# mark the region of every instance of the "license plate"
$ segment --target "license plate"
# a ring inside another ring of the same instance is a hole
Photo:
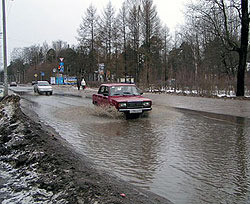
[[[142,113],[142,110],[140,109],[136,109],[134,110],[130,110],[130,113]]]

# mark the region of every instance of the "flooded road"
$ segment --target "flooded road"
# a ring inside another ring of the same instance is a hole
[[[100,168],[105,169],[119,177],[131,183],[165,197],[175,203],[250,203],[250,173],[249,169],[250,159],[250,117],[239,117],[239,110],[243,109],[242,115],[248,113],[241,102],[238,108],[234,103],[234,108],[229,110],[236,114],[224,115],[200,111],[198,107],[190,99],[185,103],[180,103],[181,100],[186,101],[185,97],[171,97],[158,95],[153,97],[154,102],[153,111],[141,118],[126,121],[123,116],[115,111],[102,109],[93,106],[90,98],[66,97],[57,95],[49,96],[29,95],[23,95],[22,105],[36,112],[41,121],[51,126],[81,154],[87,157]],[[208,100],[207,108],[210,102],[225,114],[225,110],[218,108],[220,102]],[[190,110],[189,104],[196,106],[198,111]],[[205,99],[200,107],[207,105]],[[175,104],[175,108],[170,107],[169,103]]]

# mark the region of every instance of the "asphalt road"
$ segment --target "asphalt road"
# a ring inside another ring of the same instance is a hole
[[[250,162],[249,155],[250,138],[250,109],[249,100],[229,100],[156,94],[144,94],[153,99],[153,110],[142,117],[134,120],[126,120],[123,115],[111,110],[104,110],[92,105],[91,95],[95,90],[78,91],[71,88],[54,87],[54,94],[50,96],[34,94],[32,87],[27,86],[10,88],[20,94],[23,100],[21,101],[23,109],[35,111],[41,121],[52,127],[66,140],[74,147],[75,151],[87,157],[100,168],[104,169],[129,182],[167,198],[176,203],[245,203],[249,201],[250,195],[249,191],[250,177],[247,167]]]

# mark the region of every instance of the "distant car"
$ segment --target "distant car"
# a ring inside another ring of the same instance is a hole
[[[17,86],[17,83],[16,82],[12,82],[11,81],[10,86]]]
[[[108,106],[110,105],[115,107],[119,112],[121,112],[125,113],[126,117],[128,116],[135,115],[139,115],[146,111],[151,111],[152,109],[152,100],[147,98],[143,98],[141,91],[137,88],[135,84],[131,84],[113,83],[111,84],[103,84],[101,85],[97,94],[93,94],[92,99],[93,104],[97,105],[101,105]]]
[[[3,86],[5,84],[2,82],[0,82],[0,86]]]
[[[34,92],[39,94],[43,94],[45,93],[46,95],[50,94],[48,95],[52,95],[53,91],[52,86],[46,81],[37,81],[37,82],[34,86]]]

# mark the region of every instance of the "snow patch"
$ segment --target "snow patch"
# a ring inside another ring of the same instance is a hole
[[[0,162],[0,174],[3,179],[8,181],[7,183],[3,184],[1,188],[0,189],[0,193],[4,195],[4,199],[1,204],[18,203],[22,204],[31,203],[41,203],[45,204],[54,203],[67,203],[64,199],[58,200],[58,197],[64,193],[65,192],[56,193],[58,194],[53,194],[53,192],[49,191],[49,192],[44,189],[39,188],[38,186],[34,186],[34,184],[41,176],[34,169],[31,171],[27,169],[25,169],[25,174],[21,171],[16,170],[11,167],[12,166],[5,164],[7,163]],[[36,164],[35,166],[35,164],[31,166],[34,167],[38,164]]]
[[[168,93],[173,93],[189,95],[198,95],[199,93],[199,91],[197,90],[184,90],[171,88],[167,89],[161,88],[161,90],[155,89],[149,89],[149,92],[155,93],[159,92]],[[216,96],[220,98],[235,98],[236,96],[235,92],[231,90],[229,91],[219,90],[211,93],[212,96]],[[250,93],[248,92],[246,92],[245,96],[246,98],[250,98]]]
[[[14,104],[11,103],[7,104],[5,107],[4,105],[3,112],[8,118],[9,119],[11,119],[14,113],[14,110],[13,105]]]

